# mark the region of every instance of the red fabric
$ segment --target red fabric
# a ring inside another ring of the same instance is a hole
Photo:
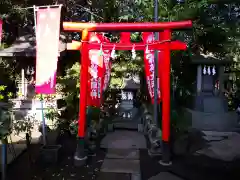
[[[146,51],[147,47],[147,43],[152,43],[154,40],[154,33],[152,32],[143,32],[142,35],[143,41],[146,45],[146,48],[144,52],[144,60],[145,70],[146,80],[148,88],[149,93],[151,98],[151,102],[154,103],[154,50],[148,50],[149,52],[147,55]],[[158,103],[159,103],[161,99],[160,86],[160,78],[158,78]],[[159,64],[158,68],[160,66]],[[159,70],[160,72],[160,69]]]
[[[110,79],[106,77],[106,69],[107,69],[108,72],[109,70],[110,69],[105,67],[107,62],[109,67],[109,62],[111,62],[106,60],[110,58],[111,51],[107,50],[102,50],[102,54],[100,57],[100,50],[93,50],[89,49],[90,68],[89,69],[89,83],[88,81],[89,87],[89,92],[88,105],[93,106],[100,107],[102,100],[102,96],[104,88],[104,82],[109,80],[107,79]],[[90,36],[90,42],[95,43],[93,42],[99,43],[110,42],[106,37],[98,33],[91,33]]]

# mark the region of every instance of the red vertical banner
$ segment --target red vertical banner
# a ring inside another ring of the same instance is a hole
[[[146,45],[146,48],[144,52],[144,58],[145,72],[148,89],[151,98],[151,102],[154,103],[154,69],[154,50],[148,50],[147,44],[150,43],[154,42],[154,33],[152,32],[143,32],[142,35],[143,41]],[[157,86],[158,92],[158,103],[159,103],[161,99],[160,84],[160,79],[158,76],[158,88]]]
[[[102,61],[100,62],[98,73],[99,82],[98,86],[99,100],[99,107],[102,104],[103,100],[104,85],[106,73],[106,71],[110,70],[108,68],[108,63],[110,62],[110,58],[111,54],[110,50],[104,50],[103,48],[99,50],[101,51],[99,52],[102,57]],[[108,43],[110,42],[109,39],[102,34],[97,34],[98,38],[100,39],[101,43],[108,42]]]
[[[36,88],[35,86],[36,93],[45,94],[55,94],[56,76],[59,48],[59,39],[60,27],[61,5],[57,8],[53,8],[37,9],[36,18],[37,19],[36,26]]]
[[[107,83],[109,81],[110,77],[110,65],[109,67],[110,61],[110,56],[111,52],[108,50],[104,50],[103,48],[98,50],[93,49],[93,50],[89,49],[89,57],[90,61],[89,74],[89,92],[88,105],[91,106],[95,106],[100,107],[102,100],[103,91],[106,89]],[[101,34],[91,33],[90,38],[90,43],[100,43],[109,42],[109,40]]]
[[[103,92],[106,91],[106,90],[108,86],[110,81],[111,69],[111,64],[112,66],[111,61],[111,52],[106,50],[105,52],[104,50],[104,69],[105,69],[104,73],[103,86]]]
[[[1,18],[0,21],[0,44],[1,46],[2,38],[2,34],[3,36],[2,30],[3,22]]]
[[[107,88],[109,84],[111,71],[111,51],[109,50],[104,50],[103,53],[104,70],[104,73],[102,85],[102,92],[104,92]],[[103,42],[105,42],[109,43],[111,41],[106,37],[104,37]]]
[[[101,76],[103,73],[103,57],[100,52],[100,50],[90,49],[89,50],[89,58],[90,62],[89,71],[89,90],[88,105],[91,106],[95,106],[99,107],[100,103],[101,91],[100,92],[101,86],[101,77],[98,76]],[[90,36],[89,42],[92,43],[100,43],[102,42],[100,38],[98,37],[96,33],[91,33]]]

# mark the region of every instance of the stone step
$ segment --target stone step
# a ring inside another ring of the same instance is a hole
[[[123,122],[117,122],[115,123],[114,121],[114,128],[115,128],[118,129],[116,128],[122,129],[120,128],[125,129],[138,129],[138,124],[140,123],[136,122],[128,122],[130,121],[126,122],[127,121]]]
[[[109,133],[102,139],[101,144],[101,148],[105,148],[120,149],[147,149],[146,140],[143,134],[138,132],[132,131],[120,130],[116,130],[116,131]]]
[[[126,159],[131,160],[131,159],[135,160],[133,159],[138,160],[139,158],[139,150],[137,149],[108,149],[108,151],[106,157],[106,158],[111,159]]]
[[[121,173],[116,173],[104,172],[100,172],[97,178],[97,180],[131,180],[131,174]]]
[[[105,159],[103,163],[101,168],[101,172],[106,172],[121,173],[138,174],[140,174],[140,162],[139,160],[135,160],[119,159]]]

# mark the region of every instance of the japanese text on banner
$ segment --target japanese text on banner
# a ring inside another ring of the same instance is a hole
[[[154,40],[154,33],[150,32],[144,32],[143,35],[143,40],[145,44],[146,42],[146,49],[144,52],[144,60],[145,70],[146,78],[148,89],[152,102],[153,104],[154,102],[154,78],[155,74],[154,61],[154,50],[148,50],[147,44],[150,43],[152,43]],[[158,78],[157,80],[157,84],[158,100],[158,104],[160,101],[161,96],[160,89],[160,78]]]
[[[93,106],[97,106],[98,108],[101,104],[103,91],[107,88],[110,77],[111,66],[110,65],[110,51],[101,49],[99,50],[93,50],[89,49],[90,68],[89,71],[90,76],[89,79],[89,92],[90,92],[88,100],[88,105]],[[101,34],[91,33],[90,38],[90,42],[96,42],[98,43],[109,42],[109,40]]]

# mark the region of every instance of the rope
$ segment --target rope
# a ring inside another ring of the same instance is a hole
[[[143,44],[145,45],[140,44],[140,45],[132,43],[134,44],[132,45],[116,45],[119,47],[127,47],[131,48],[132,47],[145,47],[157,44],[162,44],[167,42],[171,42],[171,40],[162,40],[164,41],[153,42],[155,43]],[[104,44],[106,43],[94,43],[93,41],[93,43],[89,41],[81,41],[83,44],[83,42],[92,44],[93,45],[97,45],[101,44],[102,46],[103,48],[103,46],[108,47],[117,46],[113,44],[109,45],[111,43]]]
[[[33,9],[44,8],[57,7],[62,6],[62,4],[57,4],[59,5],[51,5],[39,6],[35,6],[35,5],[30,7],[22,8],[18,7],[14,9],[21,9],[19,10],[23,9],[27,10],[28,9]]]

